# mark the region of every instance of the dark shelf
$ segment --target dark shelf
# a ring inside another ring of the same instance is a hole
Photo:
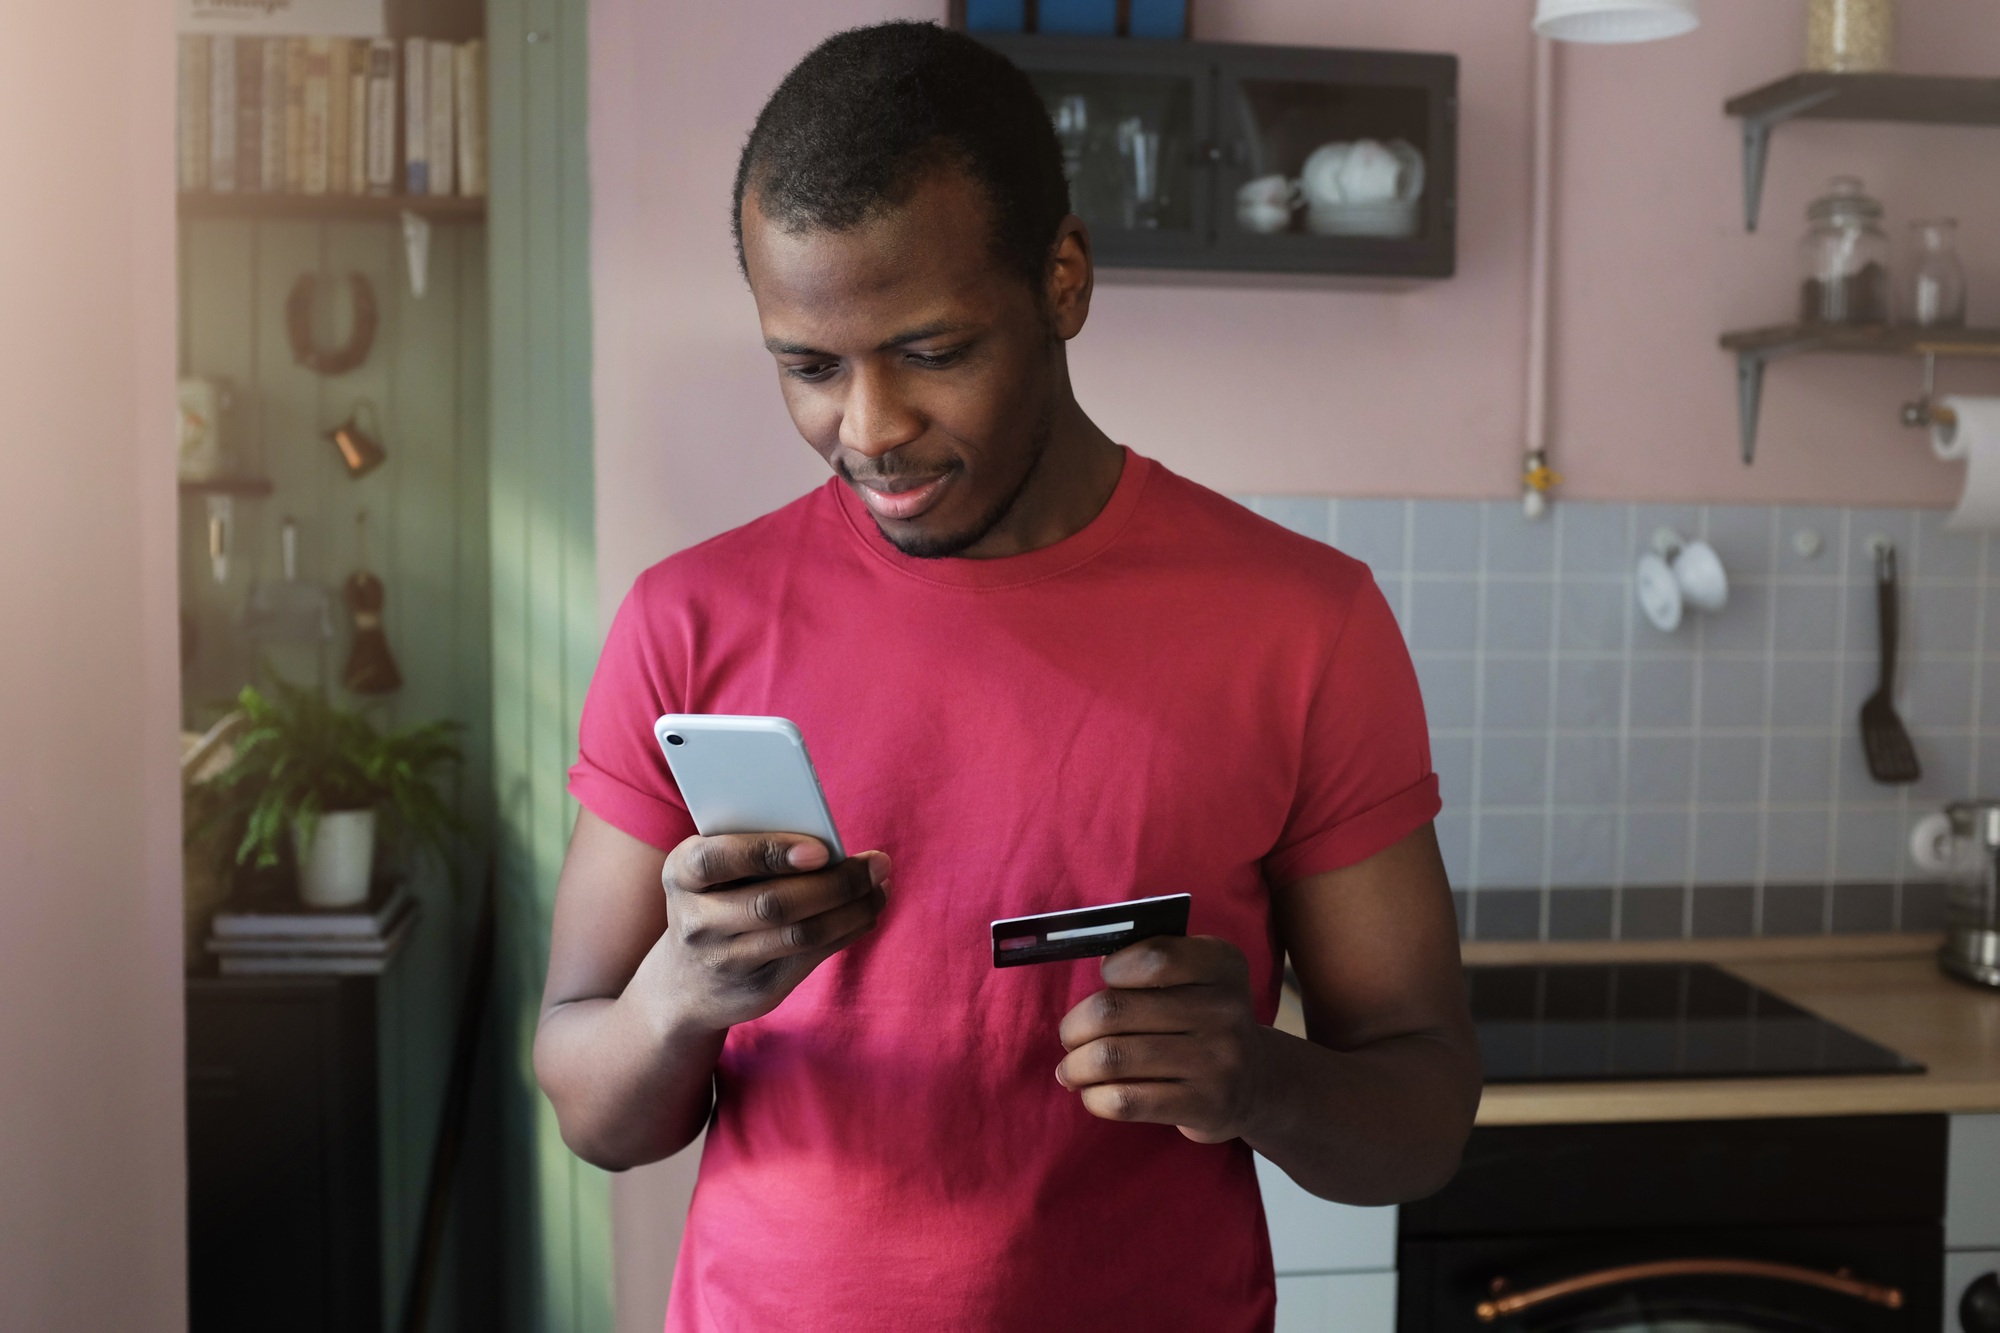
[[[1736,354],[1737,364],[1740,443],[1744,465],[1753,463],[1764,369],[1770,362],[1794,355],[1819,352],[1890,356],[2000,357],[2000,329],[1925,329],[1908,326],[1868,325],[1862,326],[1789,324],[1726,332],[1719,340],[1722,347]]]
[[[1756,231],[1770,133],[1777,125],[1796,118],[1980,126],[2000,126],[2000,79],[1951,77],[1882,73],[1801,72],[1732,98],[1725,105],[1725,113],[1743,120],[1745,210],[1746,230]]]
[[[406,209],[428,219],[434,224],[483,224],[487,209],[486,198],[409,196],[181,193],[178,202],[178,216],[188,219],[222,219],[252,221],[370,221],[395,222]]]
[[[269,496],[274,490],[273,483],[267,478],[252,476],[235,476],[200,481],[182,480],[179,484],[180,493],[184,495],[224,495],[248,498],[259,498]]]

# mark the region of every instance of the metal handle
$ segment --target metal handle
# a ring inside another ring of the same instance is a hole
[[[1744,1276],[1815,1287],[1890,1309],[1901,1309],[1905,1299],[1900,1289],[1856,1280],[1844,1269],[1831,1274],[1795,1266],[1764,1261],[1713,1258],[1657,1261],[1602,1269],[1518,1293],[1506,1294],[1504,1279],[1495,1279],[1492,1298],[1478,1303],[1475,1314],[1485,1324],[1544,1303],[1583,1292],[1659,1278],[1691,1276]]]

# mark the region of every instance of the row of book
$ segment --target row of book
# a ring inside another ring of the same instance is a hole
[[[486,82],[483,41],[457,43],[419,38],[397,41],[309,37],[182,36],[179,51],[179,185],[182,192],[464,196],[486,195]]]

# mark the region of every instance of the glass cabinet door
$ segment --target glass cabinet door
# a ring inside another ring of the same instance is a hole
[[[1218,47],[1218,176],[1216,194],[1217,249],[1222,267],[1334,272],[1389,277],[1448,276],[1454,267],[1456,58],[1413,53]]]
[[[1187,43],[981,35],[1026,71],[1048,108],[1063,151],[1073,211],[1089,224],[1097,262],[1105,266],[1198,264],[1209,243],[1212,184],[1210,137],[1213,72],[1207,60],[1189,60]]]

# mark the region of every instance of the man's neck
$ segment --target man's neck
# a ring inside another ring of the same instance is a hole
[[[1087,527],[1109,502],[1119,483],[1125,452],[1086,416],[1073,397],[1065,393],[1051,425],[1051,435],[1041,457],[1007,514],[977,542],[958,554],[965,559],[992,559],[1023,554],[1060,542]]]

